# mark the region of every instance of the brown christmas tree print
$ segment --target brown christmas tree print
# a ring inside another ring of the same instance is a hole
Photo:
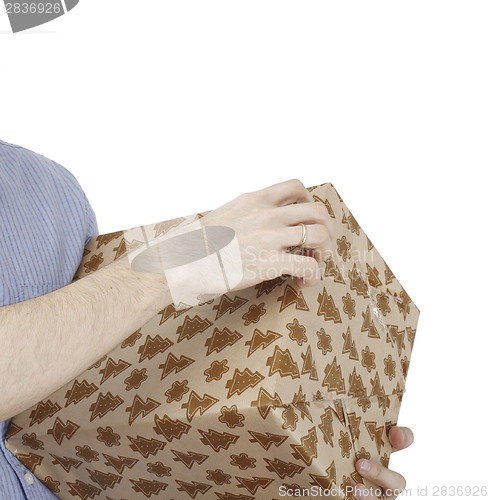
[[[58,465],[62,467],[64,471],[69,473],[70,472],[72,468],[78,468],[82,463],[82,461],[74,458],[63,456],[59,456],[54,454],[50,454],[53,459],[52,462],[54,465]]]
[[[215,452],[217,452],[222,449],[227,450],[231,444],[235,444],[238,439],[239,439],[239,435],[233,434],[226,432],[219,432],[210,428],[206,431],[199,429],[199,433],[202,435],[201,442],[206,445],[210,446]]]
[[[119,406],[124,403],[123,402],[122,398],[117,395],[115,396],[109,392],[105,394],[99,393],[98,397],[95,403],[90,406],[90,413],[91,411],[90,421],[92,421],[96,418],[103,418],[108,412],[113,411]]]
[[[251,340],[245,342],[244,346],[250,346],[248,352],[248,358],[256,351],[261,347],[262,350],[267,347],[282,336],[281,334],[268,330],[266,334],[262,333],[259,329],[255,328],[253,335]]]
[[[276,345],[273,355],[267,359],[266,366],[270,366],[269,372],[269,376],[270,376],[276,373],[279,373],[281,377],[289,376],[294,379],[300,376],[299,370],[297,364],[293,359],[289,349],[283,351]]]
[[[157,495],[166,488],[169,484],[154,480],[149,480],[141,478],[137,480],[131,479],[130,480],[133,484],[133,489],[135,492],[139,492],[143,493],[145,497],[149,498],[153,495]]]
[[[157,368],[162,369],[161,380],[162,380],[173,372],[178,373],[186,368],[196,361],[184,355],[182,355],[178,358],[171,353],[169,353],[164,364],[160,364]]]
[[[242,306],[248,302],[248,300],[242,297],[236,296],[233,298],[229,297],[227,294],[223,294],[220,299],[218,304],[214,305],[212,310],[216,310],[216,315],[214,319],[217,320],[226,313],[231,314],[238,310]]]
[[[307,465],[311,465],[313,458],[317,458],[317,443],[318,441],[315,426],[308,430],[308,434],[300,438],[300,444],[290,444],[294,451],[292,455],[295,459],[301,460]]]
[[[267,450],[273,445],[278,447],[285,442],[288,438],[288,436],[273,434],[268,432],[264,434],[256,431],[247,431],[251,434],[252,438],[250,441],[251,443],[255,442],[261,445],[263,449]]]
[[[157,434],[162,435],[169,443],[174,439],[180,439],[183,435],[188,433],[191,427],[192,426],[178,419],[173,419],[166,414],[160,419],[156,414],[154,418],[155,425],[154,430]]]
[[[265,458],[265,460],[268,464],[266,468],[270,471],[278,475],[282,480],[286,477],[294,477],[295,474],[299,474],[306,468],[298,464],[283,461],[277,458],[272,460]]]
[[[54,403],[49,400],[45,402],[39,402],[35,409],[30,412],[29,418],[31,419],[29,426],[31,427],[37,423],[41,423],[47,418],[51,417],[61,409],[61,407],[58,403]]]
[[[181,405],[181,409],[182,408],[187,410],[187,418],[190,423],[194,415],[198,412],[202,415],[212,406],[218,402],[219,400],[206,393],[201,397],[197,393],[192,391],[187,402]]]
[[[88,473],[90,478],[99,485],[104,490],[113,488],[114,486],[122,480],[122,476],[111,473],[107,473],[100,471],[87,468]]]
[[[212,487],[211,485],[194,481],[191,483],[176,479],[176,481],[180,486],[178,490],[186,493],[192,498],[196,497],[199,492],[203,495]]]
[[[174,343],[167,338],[163,339],[158,335],[152,337],[148,335],[144,344],[139,347],[138,352],[140,354],[139,363],[146,359],[150,360],[159,353],[163,353],[167,349]]]
[[[208,347],[206,355],[208,356],[214,352],[220,353],[225,348],[232,345],[242,338],[242,335],[236,331],[232,331],[227,328],[223,328],[222,330],[215,328],[213,333],[211,337],[206,340],[205,345]]]
[[[239,483],[238,487],[242,487],[246,489],[252,495],[256,494],[258,489],[262,489],[265,490],[269,485],[273,483],[274,480],[272,478],[260,477],[253,476],[252,478],[247,478],[236,476],[236,479]]]
[[[299,490],[314,485],[339,491],[355,482],[370,483],[355,471],[354,462],[362,456],[387,466],[391,450],[387,437],[390,428],[396,423],[415,337],[419,311],[330,183],[307,188],[316,202],[323,204],[331,215],[334,235],[332,249],[319,264],[322,279],[315,285],[300,288],[292,276],[285,274],[247,289],[204,298],[196,307],[166,304],[147,322],[130,328],[128,337],[67,384],[12,420],[5,444],[61,500],[76,498],[118,500],[213,498],[220,500],[278,500],[278,486]],[[73,280],[78,281],[146,244],[143,237],[124,237],[123,231],[90,239]],[[146,226],[147,237],[161,235],[206,217],[206,212]],[[286,251],[305,256],[304,248],[295,247]],[[349,496],[339,495],[338,500],[350,500]]]
[[[64,424],[58,416],[55,421],[53,427],[46,432],[52,435],[56,442],[60,445],[65,437],[69,440],[81,426],[69,420]]]
[[[30,454],[19,454],[18,456],[18,460],[24,464],[27,468],[34,472],[35,472],[36,467],[42,463],[43,459],[43,457],[39,455],[37,455],[33,453],[28,453]]]
[[[75,380],[71,389],[67,391],[65,396],[66,400],[66,407],[73,403],[75,405],[79,403],[82,399],[90,397],[93,393],[97,391],[98,387],[92,383],[88,383],[85,379],[78,383],[78,380]]]
[[[187,340],[192,339],[196,335],[201,333],[208,329],[212,324],[212,322],[205,318],[201,318],[197,315],[192,318],[187,315],[184,320],[183,324],[178,327],[176,332],[178,336],[177,342],[187,339]]]
[[[99,384],[103,384],[109,377],[116,377],[125,370],[131,365],[125,361],[121,359],[116,363],[112,358],[109,358],[104,369],[100,370],[99,374],[102,374],[102,378]]]
[[[281,301],[280,310],[281,311],[293,305],[297,310],[308,311],[309,309],[307,304],[304,298],[302,291],[298,291],[293,287],[288,284],[285,287],[284,292],[282,296],[278,297],[277,301]]]
[[[92,484],[86,483],[80,480],[76,480],[76,482],[66,482],[69,487],[69,491],[70,495],[78,497],[84,500],[92,499],[96,496],[100,494],[102,490]]]
[[[141,436],[133,437],[128,435],[127,437],[131,443],[130,448],[140,454],[145,458],[147,458],[151,455],[155,455],[161,450],[165,447],[166,443],[161,441],[154,438],[149,439]]]
[[[116,470],[119,474],[123,473],[126,467],[130,469],[134,467],[134,466],[138,461],[138,459],[129,457],[119,456],[115,457],[104,453],[103,455],[107,461],[103,464],[111,467]]]
[[[342,320],[338,309],[336,306],[332,295],[328,294],[325,288],[323,286],[323,292],[318,295],[317,301],[319,304],[317,315],[322,315],[325,320],[331,320],[335,323],[340,323]]]
[[[245,370],[241,371],[238,369],[236,369],[232,378],[226,382],[225,387],[229,389],[227,396],[228,399],[236,394],[240,395],[246,390],[255,386],[265,378],[258,372],[252,372],[246,367]]]
[[[190,470],[195,463],[199,465],[209,458],[209,455],[207,455],[191,451],[189,451],[186,453],[176,450],[172,449],[171,451],[174,456],[173,460],[176,462],[180,462],[184,465]]]
[[[129,426],[140,416],[143,418],[154,410],[159,407],[161,403],[148,397],[145,402],[138,394],[134,398],[133,403],[130,407],[126,408],[125,412],[129,412]]]
[[[332,363],[327,365],[324,372],[325,374],[322,384],[324,386],[330,391],[334,391],[337,394],[345,394],[345,382],[342,375],[341,368],[337,362],[337,357],[335,356]]]

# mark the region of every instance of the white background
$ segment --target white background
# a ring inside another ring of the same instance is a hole
[[[101,233],[213,209],[245,191],[255,190],[297,176],[306,186],[331,182],[421,311],[407,387],[398,423],[414,429],[414,446],[392,456],[391,467],[404,475],[415,499],[417,487],[444,485],[488,485],[487,472],[488,285],[487,186],[489,115],[489,4],[478,1],[342,2],[236,1],[84,0],[64,17],[25,33],[10,35],[6,14],[0,13],[1,94],[0,137],[53,158],[75,174],[97,213]]]

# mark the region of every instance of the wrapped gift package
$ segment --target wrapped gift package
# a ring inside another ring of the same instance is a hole
[[[356,472],[354,462],[363,457],[388,466],[391,450],[388,433],[398,417],[420,312],[329,182],[308,188],[315,201],[326,206],[334,227],[333,253],[320,263],[322,278],[317,285],[299,288],[292,277],[284,275],[243,290],[225,293],[198,305],[182,308],[170,303],[128,337],[120,345],[59,390],[12,420],[5,443],[10,451],[61,499],[139,500],[144,498],[237,500],[276,499],[295,495],[307,498],[328,494],[337,498],[352,498],[351,485],[358,482],[374,487]],[[93,237],[87,245],[75,279],[80,279],[125,256],[136,241],[127,241],[122,231]],[[163,234],[192,220],[184,217],[152,225],[155,234]],[[204,216],[205,212],[192,216],[194,221]]]

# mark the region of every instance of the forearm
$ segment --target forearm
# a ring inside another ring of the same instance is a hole
[[[160,310],[171,302],[171,296],[162,274],[139,273],[132,270],[126,256],[81,279],[54,292],[23,302],[0,308],[0,337],[3,341],[0,356],[0,375],[3,387],[0,399],[0,422],[19,413],[55,391],[75,377],[115,347]]]

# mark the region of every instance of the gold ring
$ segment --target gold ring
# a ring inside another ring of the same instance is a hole
[[[302,223],[299,224],[302,226],[302,237],[301,241],[297,246],[297,247],[301,247],[306,243],[307,237],[307,230],[306,226]]]

